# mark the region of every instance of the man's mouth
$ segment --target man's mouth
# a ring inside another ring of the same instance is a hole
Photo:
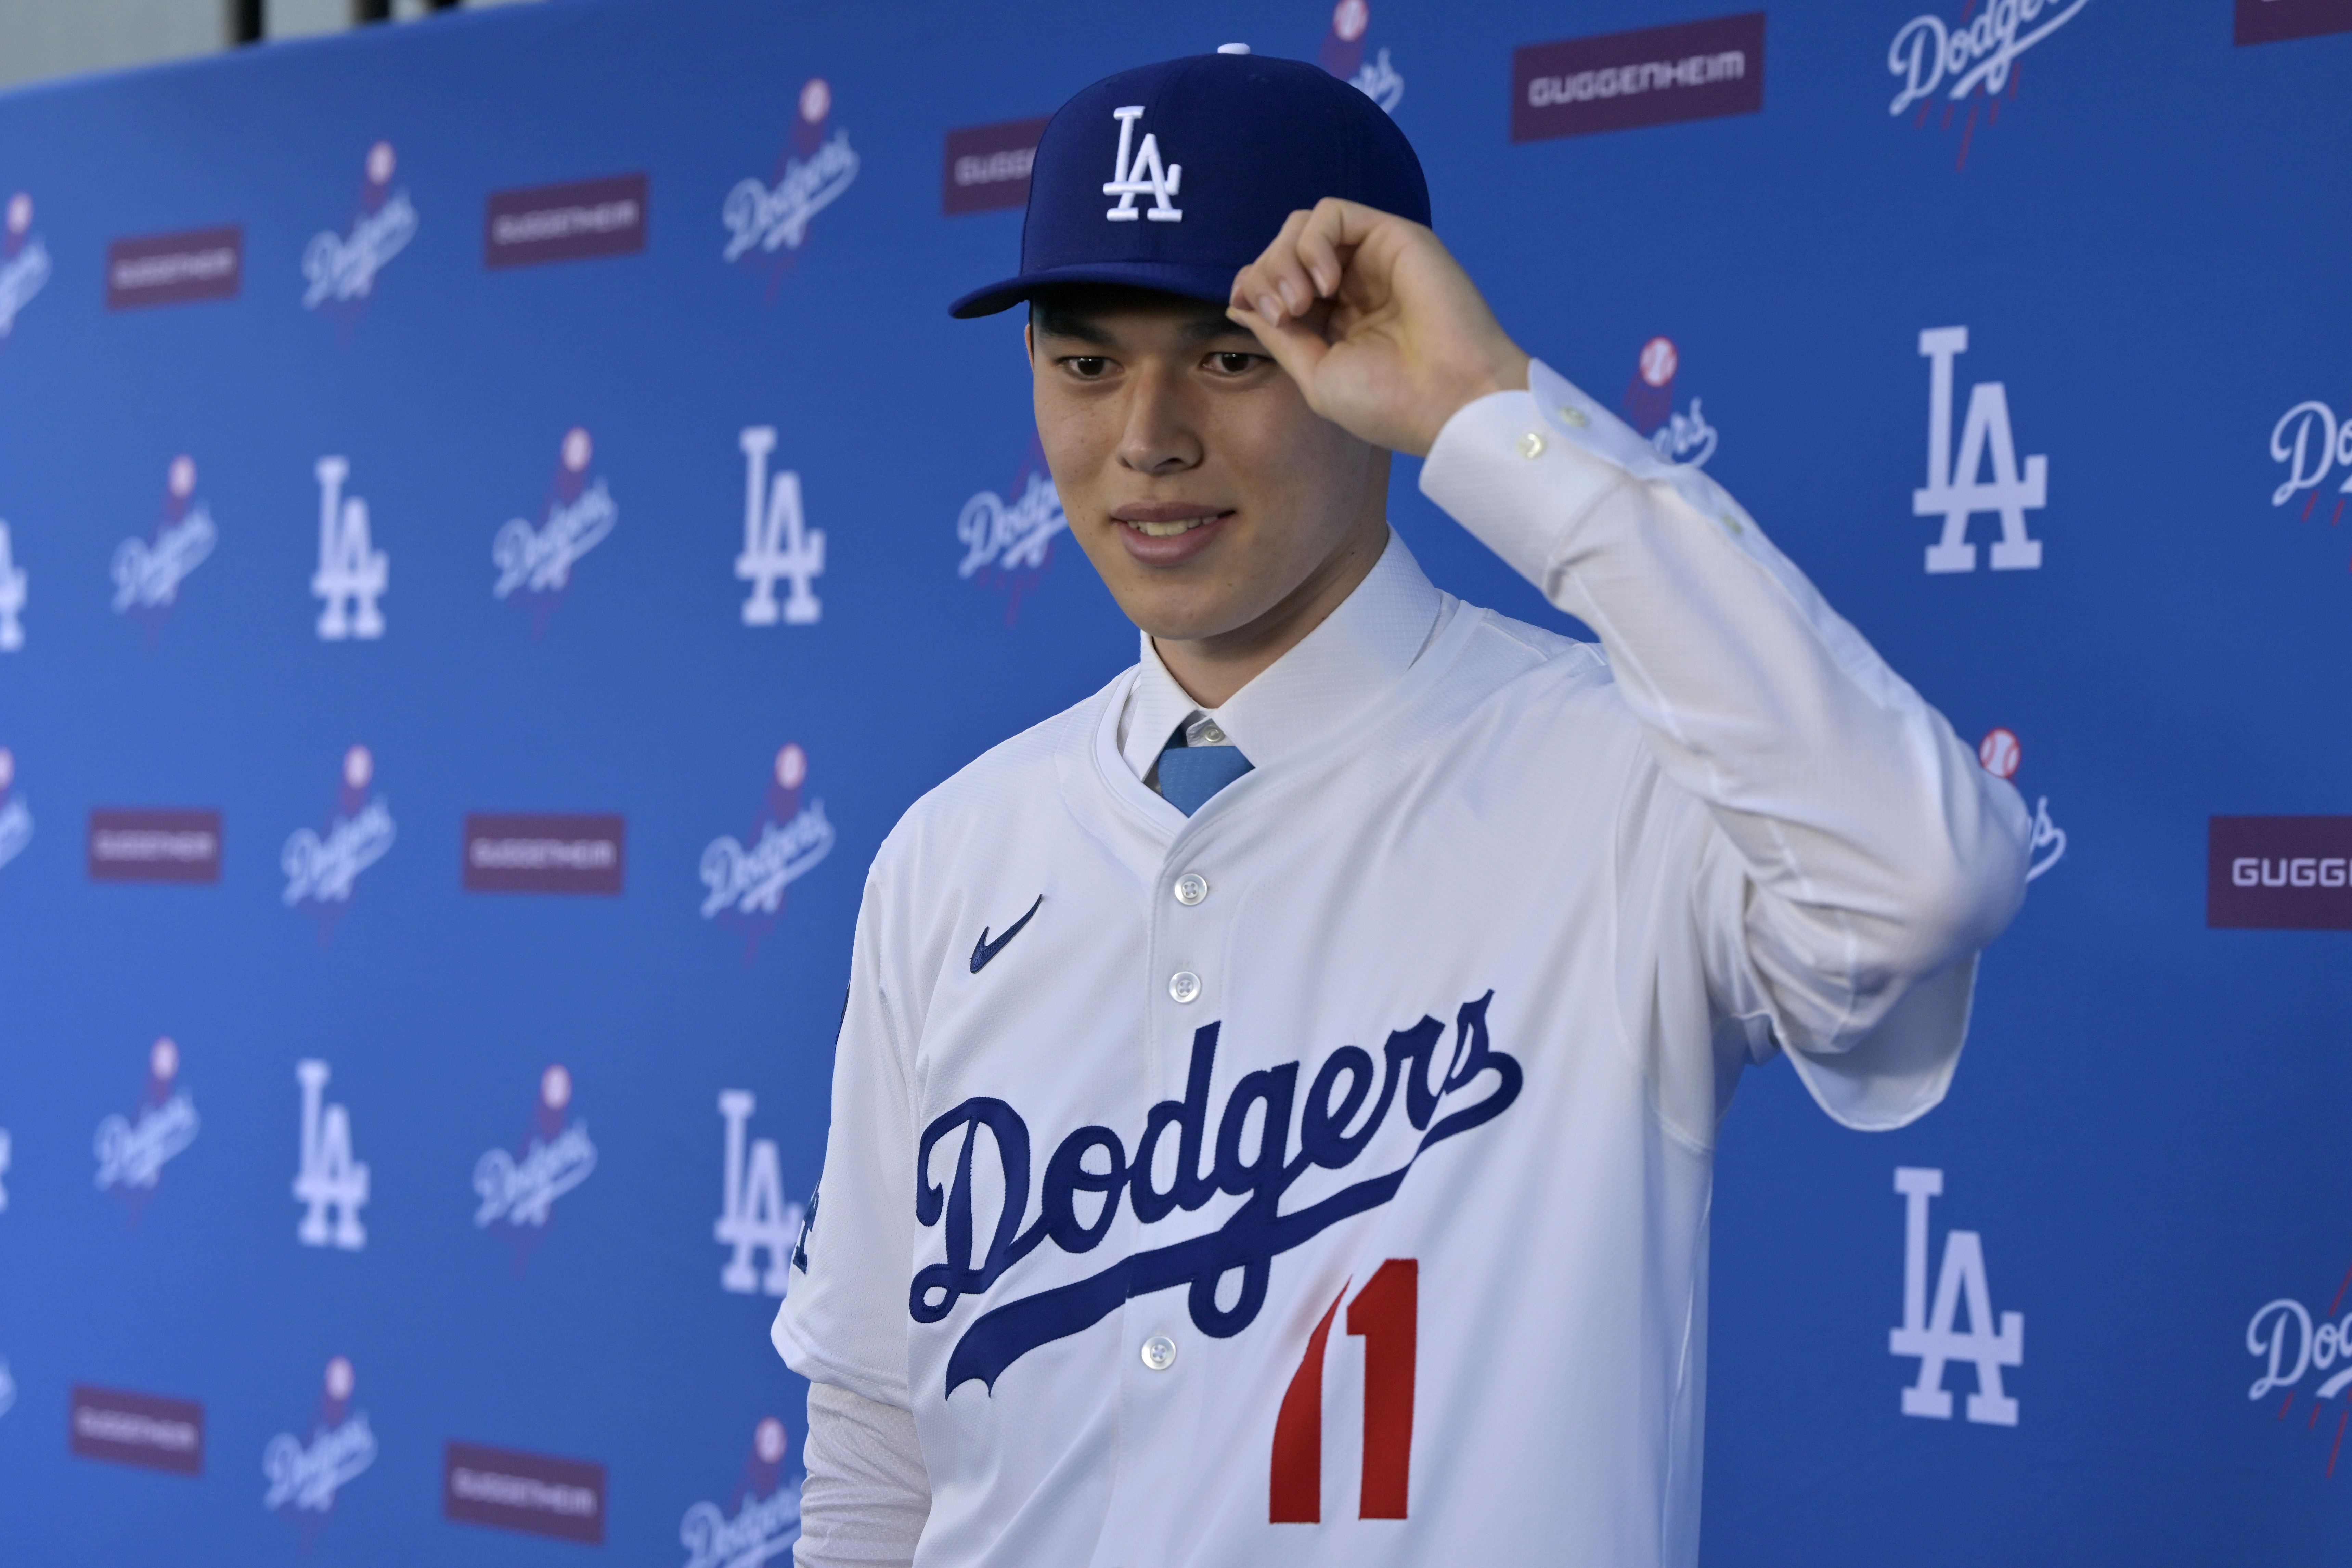
[[[1168,539],[1177,537],[1233,514],[1229,509],[1215,509],[1183,503],[1160,502],[1139,502],[1119,507],[1111,513],[1112,519],[1148,539]]]

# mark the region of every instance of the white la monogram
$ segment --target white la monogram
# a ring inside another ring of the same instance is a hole
[[[1892,1354],[1920,1359],[1916,1382],[1902,1390],[1901,1407],[1904,1415],[1949,1420],[1952,1397],[1941,1385],[1949,1361],[1968,1361],[1975,1365],[1978,1388],[1967,1400],[1967,1418],[1972,1423],[2013,1426],[2019,1422],[2020,1402],[2002,1389],[2001,1369],[2022,1364],[2022,1313],[2003,1311],[1995,1331],[1981,1237],[1976,1231],[1948,1230],[1930,1310],[1927,1288],[1930,1199],[1943,1193],[1943,1172],[1930,1169],[1896,1168],[1894,1188],[1906,1199],[1903,1323],[1889,1333]],[[1963,1300],[1969,1318],[1966,1331],[1955,1326]]]
[[[298,1238],[304,1246],[357,1251],[365,1247],[366,1236],[357,1211],[369,1201],[369,1166],[355,1160],[348,1110],[341,1104],[323,1104],[323,1090],[331,1075],[330,1066],[322,1060],[306,1059],[296,1064],[302,1097],[299,1165],[292,1194],[308,1207],[298,1226]]]
[[[1181,192],[1181,164],[1168,163],[1164,172],[1155,133],[1146,133],[1130,163],[1129,154],[1135,123],[1146,111],[1144,105],[1117,108],[1113,112],[1119,124],[1119,141],[1111,180],[1103,184],[1103,195],[1119,196],[1118,204],[1106,212],[1109,221],[1135,221],[1139,215],[1159,222],[1180,222],[1184,214],[1171,205],[1170,198]],[[1140,215],[1135,205],[1137,196],[1149,195],[1155,200],[1147,216]]]
[[[714,1226],[716,1240],[733,1248],[720,1273],[723,1289],[746,1295],[756,1290],[779,1299],[786,1294],[790,1258],[804,1215],[803,1205],[786,1203],[782,1196],[778,1146],[772,1139],[750,1139],[747,1156],[747,1122],[756,1108],[756,1097],[749,1090],[729,1089],[719,1093],[718,1106],[726,1124],[721,1215]],[[763,1272],[755,1268],[757,1255],[764,1250],[769,1260]]]
[[[1981,511],[1999,515],[2002,536],[1990,548],[1992,570],[2038,569],[2042,563],[2042,542],[2029,536],[2024,513],[2046,506],[2048,464],[2045,456],[2029,456],[2020,472],[2004,384],[1999,382],[1978,383],[1971,387],[1957,461],[1950,453],[1955,359],[1969,346],[1966,326],[1922,331],[1918,353],[1931,361],[1927,486],[1914,492],[1914,516],[1944,518],[1941,539],[1926,550],[1926,570],[1930,574],[1969,573],[1977,568],[1977,548],[1965,538],[1969,519]],[[1993,478],[1980,483],[1978,475],[1989,456]]]
[[[29,577],[28,571],[14,563],[9,527],[5,520],[0,520],[0,652],[18,651],[25,644],[25,636],[21,617],[26,605]]]

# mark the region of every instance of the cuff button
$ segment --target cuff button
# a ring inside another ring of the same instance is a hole
[[[1522,457],[1530,459],[1539,457],[1545,448],[1545,443],[1539,433],[1528,432],[1521,437],[1517,443],[1517,449]]]

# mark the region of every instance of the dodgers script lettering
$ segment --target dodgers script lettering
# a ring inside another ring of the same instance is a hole
[[[1249,1327],[1265,1300],[1273,1260],[1342,1220],[1390,1202],[1422,1152],[1496,1118],[1518,1097],[1525,1077],[1517,1058],[1491,1048],[1486,1026],[1492,991],[1458,1009],[1454,1047],[1434,1088],[1430,1076],[1445,1026],[1433,1016],[1388,1036],[1384,1076],[1370,1052],[1350,1044],[1330,1053],[1314,1077],[1297,1121],[1298,1152],[1288,1153],[1300,1061],[1244,1074],[1233,1088],[1210,1142],[1208,1095],[1221,1026],[1213,1021],[1194,1031],[1184,1100],[1152,1107],[1130,1162],[1119,1135],[1105,1126],[1083,1126],[1066,1136],[1047,1162],[1034,1223],[1022,1229],[1030,1197],[1030,1131],[1005,1100],[975,1097],[933,1120],[918,1146],[916,1217],[925,1228],[944,1224],[945,1260],[917,1270],[909,1288],[909,1315],[923,1325],[943,1321],[964,1295],[985,1295],[1009,1269],[1047,1238],[1069,1255],[1093,1250],[1111,1229],[1122,1192],[1144,1226],[1202,1207],[1221,1193],[1246,1199],[1216,1230],[1126,1257],[1086,1279],[1005,1302],[983,1313],[962,1333],[948,1361],[946,1394],[976,1378],[988,1386],[1027,1352],[1089,1328],[1130,1299],[1185,1285],[1192,1321],[1211,1338],[1228,1338]],[[1405,1116],[1421,1136],[1403,1163],[1287,1215],[1280,1211],[1283,1194],[1313,1166],[1342,1170],[1367,1152],[1402,1089]],[[1004,1200],[993,1235],[974,1253],[975,1156],[984,1130],[995,1148]],[[1156,1148],[1172,1130],[1179,1142],[1175,1178],[1166,1191],[1153,1185]],[[932,1150],[959,1132],[963,1136],[947,1189],[930,1177]],[[1493,1074],[1492,1091],[1440,1117],[1439,1110]],[[1220,1282],[1238,1272],[1239,1296],[1230,1308],[1218,1304]],[[1079,1218],[1079,1194],[1102,1195],[1092,1221]],[[1243,1145],[1253,1112],[1259,1112],[1257,1147],[1244,1157]],[[1350,1131],[1378,1077],[1379,1099]]]

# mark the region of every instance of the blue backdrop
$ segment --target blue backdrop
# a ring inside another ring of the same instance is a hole
[[[2352,466],[2351,212],[2338,192],[2352,19],[2335,0],[2243,0],[2255,31],[2291,13],[2321,37],[2238,44],[2230,0],[1781,0],[1738,69],[1760,106],[1675,121],[1677,85],[1616,67],[1697,57],[1675,35],[1520,57],[1530,47],[1720,16],[1689,0],[1437,3],[805,8],[752,0],[563,0],[0,97],[0,1559],[456,1564],[563,1558],[587,1532],[638,1563],[756,1562],[788,1534],[805,1392],[767,1347],[773,1247],[817,1174],[860,870],[899,811],[982,748],[1099,687],[1135,647],[1036,480],[1019,316],[951,323],[945,302],[1014,261],[1017,203],[1022,126],[1111,69],[1236,39],[1360,75],[1419,146],[1443,234],[1523,343],[1725,481],[1836,604],[2042,811],[2032,897],[1984,967],[1971,1042],[1949,1104],[1897,1135],[1838,1131],[1778,1066],[1744,1087],[1718,1164],[1705,1539],[1708,1564],[2321,1563],[2352,1554],[2344,1216],[2352,975],[2343,931],[2209,926],[2208,835],[2305,833],[2314,890],[2271,926],[2329,923],[2329,824],[2266,830],[2212,819],[2352,813],[2352,532],[2337,525]],[[1540,623],[1560,618],[1424,501],[1400,462],[1392,515],[1440,584]],[[1930,331],[1950,328],[1944,472],[1932,471]],[[1927,569],[1957,505],[1979,569]],[[1939,1375],[1889,1345],[1906,1328],[1958,1356]],[[2007,504],[2042,552],[1993,555]],[[1549,130],[1515,142],[1512,109],[1543,100]],[[1581,110],[1660,121],[1582,135]],[[323,538],[321,459],[343,461]],[[783,614],[749,625],[764,574]]]

